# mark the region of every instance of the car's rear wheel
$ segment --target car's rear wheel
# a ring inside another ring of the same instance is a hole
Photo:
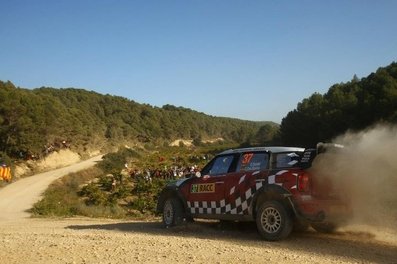
[[[291,233],[293,226],[291,216],[288,210],[280,202],[276,201],[267,201],[260,206],[256,216],[256,220],[257,228],[262,237],[266,240],[271,241],[275,241],[283,239],[287,237]]]
[[[322,223],[313,223],[311,224],[312,228],[316,230],[317,232],[324,233],[330,233],[334,232],[337,228],[337,225],[333,223],[328,222],[324,222]]]
[[[177,199],[172,197],[167,199],[164,203],[163,210],[163,215],[162,220],[163,218],[163,225],[168,228],[169,227],[180,225],[183,221],[183,210],[181,202]]]

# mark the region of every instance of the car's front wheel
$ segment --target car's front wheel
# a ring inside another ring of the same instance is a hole
[[[283,239],[287,237],[291,232],[293,227],[293,223],[289,211],[280,202],[276,201],[267,201],[260,206],[256,216],[256,220],[257,228],[262,237],[266,240],[271,241],[275,241]]]
[[[177,199],[172,197],[167,199],[164,203],[163,210],[163,215],[162,220],[163,218],[163,225],[168,228],[169,227],[180,225],[183,221],[183,210],[181,202]]]

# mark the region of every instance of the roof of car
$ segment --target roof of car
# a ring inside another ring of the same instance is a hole
[[[219,155],[228,154],[238,153],[247,152],[256,152],[263,151],[275,153],[290,152],[302,152],[306,149],[303,148],[293,147],[271,146],[273,147],[260,147],[244,148],[232,149],[226,150],[220,153]]]

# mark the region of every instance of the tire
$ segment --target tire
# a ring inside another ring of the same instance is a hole
[[[180,225],[183,221],[183,208],[181,202],[177,199],[172,197],[165,200],[163,208],[163,213],[162,220],[164,227],[168,228],[171,227]]]
[[[256,223],[258,231],[263,238],[264,239],[270,241],[275,241],[283,239],[287,237],[291,233],[293,226],[292,219],[290,213],[282,203],[275,201],[267,201],[261,205],[257,213],[256,218]]]
[[[317,232],[324,233],[332,233],[337,229],[337,225],[333,223],[325,222],[321,223],[313,223],[311,224],[312,228],[316,230]]]

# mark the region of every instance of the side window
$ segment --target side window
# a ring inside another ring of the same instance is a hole
[[[269,155],[267,153],[261,152],[256,152],[258,153],[252,152],[254,153],[245,153],[241,156],[239,161],[238,164],[237,171],[244,171],[261,170],[266,169],[268,166]]]
[[[276,164],[276,168],[286,168],[291,167],[297,164],[298,162],[298,158],[301,157],[297,154],[292,152],[293,153],[281,153],[277,154],[275,162]]]
[[[228,172],[233,160],[234,155],[230,155],[226,156],[222,156],[216,157],[212,165],[209,169],[208,174],[210,175],[214,175],[225,174]]]

